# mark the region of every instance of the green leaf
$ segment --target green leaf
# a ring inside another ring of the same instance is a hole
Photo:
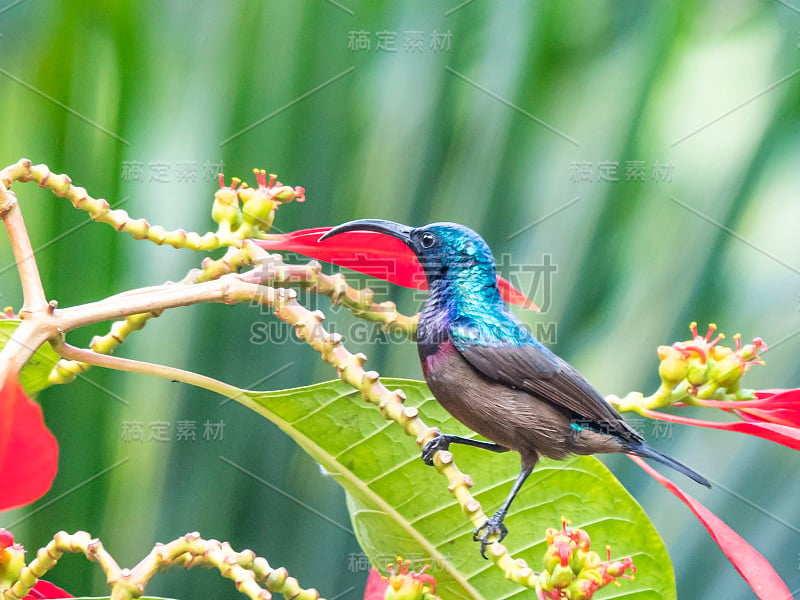
[[[47,342],[37,350],[25,365],[20,374],[20,384],[28,395],[32,397],[37,393],[51,385],[48,380],[51,370],[60,358]],[[0,324],[0,348],[4,347],[22,321],[17,319],[1,319]]]
[[[472,540],[472,528],[454,498],[447,491],[444,479],[420,460],[417,445],[396,424],[385,421],[376,408],[363,402],[359,393],[338,380],[306,387],[270,392],[246,392],[255,403],[252,408],[278,425],[316,460],[347,490],[353,526],[361,545],[373,564],[383,569],[398,554],[418,565],[430,561],[435,547],[447,560],[445,565],[433,565],[432,571],[440,585],[436,590],[443,598],[530,599],[532,591],[504,579],[503,573],[479,555],[478,546]],[[640,506],[602,463],[591,457],[575,457],[564,462],[542,461],[524,486],[506,520],[510,532],[504,543],[515,558],[524,558],[532,569],[539,571],[546,547],[544,537],[546,528],[559,528],[562,515],[590,534],[594,549],[605,559],[605,544],[611,544],[613,558],[632,556],[637,569],[635,581],[623,580],[620,588],[610,585],[594,597],[633,600],[672,600],[677,597],[671,562],[661,538]],[[465,446],[453,447],[459,469],[472,476],[476,486],[471,490],[489,515],[500,506],[519,470],[519,457],[514,453],[496,454]],[[406,405],[418,407],[425,422],[451,434],[474,435],[448,415],[434,399],[424,382],[383,378],[383,383],[391,389],[401,387],[407,395]]]

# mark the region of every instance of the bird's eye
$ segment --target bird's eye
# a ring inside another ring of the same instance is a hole
[[[434,245],[435,241],[435,237],[432,233],[428,232],[424,232],[420,238],[420,243],[423,248],[428,249]]]

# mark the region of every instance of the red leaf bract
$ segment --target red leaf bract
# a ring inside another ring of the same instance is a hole
[[[58,462],[58,443],[44,423],[41,407],[26,396],[16,379],[8,379],[0,390],[0,510],[6,510],[31,503],[45,494],[49,489],[56,474]]]
[[[628,455],[632,460],[689,507],[737,570],[761,600],[791,599],[793,596],[784,582],[766,559],[723,521],[703,505],[648,465],[643,459]]]
[[[407,245],[400,240],[380,233],[365,231],[357,231],[345,232],[319,242],[319,237],[331,229],[327,226],[296,231],[284,234],[272,234],[266,239],[252,240],[263,249],[291,251],[319,260],[327,262],[408,288],[426,290],[427,284],[423,270],[415,255]],[[507,280],[498,276],[498,287],[504,301],[532,310],[539,310],[536,304]]]
[[[733,422],[722,422],[708,421],[679,416],[652,410],[642,409],[641,414],[646,417],[683,424],[728,431],[744,433],[772,441],[796,450],[800,450],[800,429],[786,425],[767,422],[743,422],[739,421]]]
[[[35,600],[67,598],[74,598],[74,597],[61,588],[47,581],[39,580],[29,594],[23,600]]]
[[[756,395],[762,404],[755,407],[755,410],[745,409],[735,411],[748,421],[755,419],[800,428],[800,389],[774,389],[756,391]]]
[[[388,581],[382,577],[378,570],[374,567],[371,567],[367,581],[364,597],[364,600],[383,600],[388,586]]]

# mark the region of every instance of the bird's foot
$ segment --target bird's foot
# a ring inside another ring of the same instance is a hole
[[[422,460],[429,466],[434,466],[433,458],[437,451],[448,451],[451,442],[448,435],[439,434],[424,445],[422,452]]]
[[[490,518],[482,525],[473,531],[473,541],[480,542],[480,553],[484,559],[488,559],[485,552],[487,547],[494,542],[501,542],[509,532],[503,522],[504,515],[499,512]],[[496,537],[496,539],[490,540],[489,537]]]

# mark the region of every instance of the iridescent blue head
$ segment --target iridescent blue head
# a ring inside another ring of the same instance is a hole
[[[365,230],[379,232],[399,239],[406,243],[417,256],[425,272],[430,292],[421,313],[417,335],[422,357],[435,352],[436,343],[441,342],[445,331],[455,344],[513,345],[537,342],[528,331],[507,309],[498,291],[494,258],[488,245],[475,231],[456,223],[435,223],[415,228],[384,220],[362,219],[340,225],[330,230],[320,240],[347,231]]]
[[[379,232],[403,240],[417,256],[425,272],[430,292],[429,301],[445,304],[456,303],[461,310],[473,305],[483,311],[495,303],[503,304],[497,288],[494,258],[489,247],[480,235],[466,226],[449,222],[435,223],[415,228],[389,221],[374,219],[361,219],[339,225],[325,234],[322,239],[347,231],[364,230]]]

